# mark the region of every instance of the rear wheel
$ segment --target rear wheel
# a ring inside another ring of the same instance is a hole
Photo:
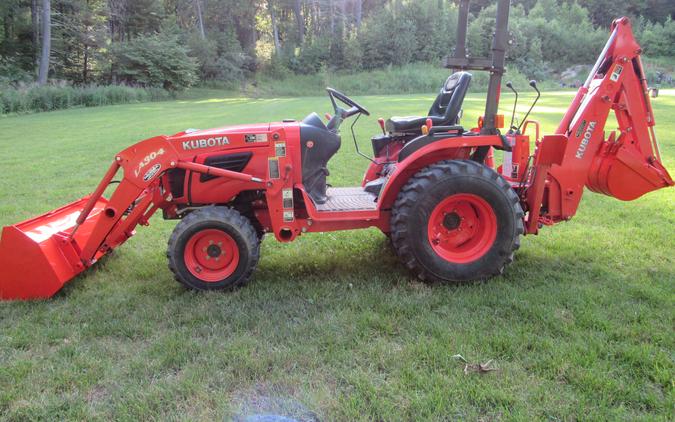
[[[169,261],[169,267],[179,282],[192,289],[199,290],[218,290],[235,288],[247,283],[258,261],[260,245],[256,230],[248,219],[233,209],[222,207],[206,207],[188,214],[176,227],[169,240],[167,254]]]
[[[493,170],[473,161],[456,160],[440,162],[423,169],[411,178],[401,190],[392,210],[391,235],[393,245],[402,262],[421,279],[431,281],[465,281],[483,279],[500,274],[513,259],[514,252],[519,246],[519,237],[523,232],[523,213],[517,195],[507,182]]]

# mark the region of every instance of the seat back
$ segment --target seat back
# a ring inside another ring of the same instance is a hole
[[[458,124],[459,114],[472,77],[471,73],[465,72],[456,72],[449,77],[441,88],[440,92],[430,109],[428,115],[430,116],[443,117],[443,125],[453,125]]]

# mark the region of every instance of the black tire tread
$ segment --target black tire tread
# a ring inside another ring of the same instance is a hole
[[[433,282],[446,282],[451,280],[442,279],[425,269],[412,252],[406,225],[414,206],[425,191],[448,175],[469,175],[488,180],[507,196],[510,205],[516,221],[516,231],[511,249],[503,261],[497,263],[478,279],[483,279],[502,274],[507,266],[513,261],[515,252],[520,246],[520,237],[524,232],[523,218],[524,214],[518,196],[506,180],[491,168],[471,160],[447,160],[432,164],[424,168],[410,178],[400,191],[392,209],[391,222],[390,226],[392,243],[401,262],[421,280]]]
[[[171,252],[178,246],[178,241],[183,233],[195,224],[204,221],[213,221],[226,222],[233,226],[238,228],[249,244],[255,245],[253,252],[249,257],[249,266],[246,272],[234,283],[223,290],[232,290],[243,286],[249,281],[258,263],[260,255],[260,247],[261,239],[251,221],[235,209],[221,206],[207,206],[195,211],[191,212],[180,221],[173,231],[168,241],[167,255],[169,270],[174,274],[174,279],[187,288],[192,290],[196,290],[195,286],[189,284],[181,278],[178,269],[176,258]]]

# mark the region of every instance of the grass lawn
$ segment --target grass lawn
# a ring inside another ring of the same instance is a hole
[[[375,230],[302,235],[295,243],[283,245],[268,237],[263,243],[261,262],[250,285],[236,292],[206,294],[187,291],[172,279],[165,260],[166,241],[176,222],[164,222],[159,215],[124,246],[70,283],[52,301],[0,303],[0,419],[129,419],[235,419],[255,413],[278,413],[304,420],[445,420],[449,419],[672,420],[675,407],[674,361],[675,285],[675,191],[669,188],[628,203],[587,192],[575,219],[526,238],[505,275],[479,284],[430,286],[414,281],[395,258],[384,236]],[[91,108],[0,118],[0,226],[14,223],[70,202],[92,191],[116,152],[141,139],[187,129],[303,117],[311,111],[329,112],[328,98],[268,99],[220,98],[212,90],[207,97],[168,102]],[[420,114],[429,108],[433,95],[357,97],[374,115],[360,121],[357,132],[363,151],[369,151],[369,136],[378,132],[377,116]],[[664,164],[675,174],[675,91],[664,91],[654,102]],[[357,185],[368,162],[356,156],[347,126],[343,132],[343,147],[331,163],[330,183],[336,186]],[[534,114],[551,133],[571,99],[572,92],[546,93]],[[499,370],[487,374],[465,373],[455,353],[475,363],[493,359]],[[473,122],[483,107],[483,95],[474,95],[465,101],[465,122]],[[508,110],[511,98],[505,94],[503,107]]]

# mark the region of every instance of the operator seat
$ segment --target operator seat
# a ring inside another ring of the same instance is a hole
[[[427,116],[392,117],[386,121],[385,126],[386,131],[390,133],[405,134],[416,134],[421,133],[421,126],[425,124],[427,119],[431,119],[434,126],[450,126],[458,124],[459,116],[465,96],[468,90],[472,75],[467,72],[457,72],[448,77],[431,107]]]

